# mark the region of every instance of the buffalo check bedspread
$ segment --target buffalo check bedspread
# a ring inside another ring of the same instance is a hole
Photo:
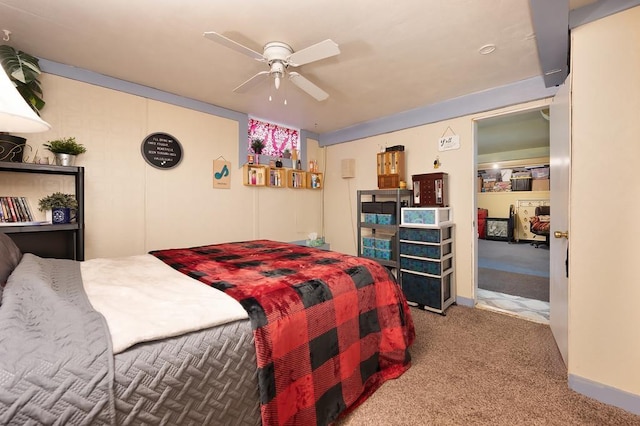
[[[407,304],[401,290],[387,269],[375,261],[309,247],[265,240],[258,240],[179,249],[160,250],[150,252],[178,271],[229,294],[240,302],[248,312],[254,332],[257,361],[262,421],[264,425],[298,424],[303,425],[327,425],[366,399],[385,381],[400,376],[410,365],[409,348],[415,337],[414,327]]]

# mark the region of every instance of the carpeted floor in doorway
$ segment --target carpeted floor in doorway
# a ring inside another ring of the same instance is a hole
[[[487,268],[478,268],[478,287],[482,289],[533,299],[549,302],[549,277],[544,277],[510,272]]]

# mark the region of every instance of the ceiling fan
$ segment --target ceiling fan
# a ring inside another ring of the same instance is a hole
[[[339,46],[333,41],[328,39],[295,52],[288,44],[277,41],[265,43],[263,53],[257,52],[216,32],[205,32],[203,36],[235,51],[246,55],[260,62],[266,63],[269,67],[268,71],[261,71],[235,88],[234,92],[243,93],[256,86],[270,76],[274,78],[276,90],[279,88],[281,80],[286,76],[294,84],[317,100],[322,101],[329,97],[328,93],[297,72],[286,71],[287,69],[296,67],[340,54]]]

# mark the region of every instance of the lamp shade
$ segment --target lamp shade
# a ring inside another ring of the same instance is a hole
[[[4,70],[0,66],[0,132],[32,133],[41,132],[49,130],[51,126],[36,114],[22,97]]]

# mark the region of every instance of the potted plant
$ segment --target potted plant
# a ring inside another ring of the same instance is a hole
[[[19,51],[8,45],[0,45],[0,62],[7,75],[27,104],[39,115],[39,111],[44,107],[45,103],[42,97],[42,90],[38,79],[41,73],[38,59],[22,51]],[[26,139],[22,137],[7,134],[0,132],[0,161],[5,161],[22,162]]]
[[[291,150],[289,148],[285,148],[283,152],[283,158],[290,159],[291,157]]]
[[[265,146],[264,140],[259,138],[253,138],[251,142],[251,147],[254,153],[258,155],[262,154],[262,152]]]
[[[71,166],[74,164],[76,156],[86,152],[86,148],[81,144],[76,141],[75,137],[69,137],[60,139],[49,141],[43,145],[46,149],[55,154],[56,161],[56,165]]]
[[[51,217],[50,221],[55,224],[68,223],[74,218],[71,215],[71,210],[77,210],[78,204],[74,195],[56,192],[39,200],[39,210],[47,212],[51,210]]]

